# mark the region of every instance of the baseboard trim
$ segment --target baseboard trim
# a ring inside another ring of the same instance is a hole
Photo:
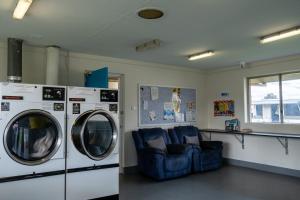
[[[117,195],[106,196],[108,197],[102,197],[94,199],[90,199],[93,200],[119,200],[119,194],[115,194]]]
[[[285,175],[300,178],[300,170],[296,170],[287,168],[280,167],[268,165],[256,163],[246,161],[238,160],[234,159],[224,158],[224,164],[241,167],[253,169],[261,171],[268,172],[276,174]],[[137,166],[132,166],[130,167],[125,167],[124,170],[124,174],[136,174],[139,172]]]
[[[290,176],[300,178],[300,170],[296,170],[287,168],[280,167],[268,165],[256,163],[245,161],[232,159],[226,158],[225,157],[224,162],[225,164],[229,165],[236,166],[253,169],[272,173],[277,174]]]
[[[129,167],[124,167],[123,170],[124,174],[137,174],[139,172],[138,167],[139,166],[133,166]]]

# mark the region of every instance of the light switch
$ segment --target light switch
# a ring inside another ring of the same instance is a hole
[[[136,110],[136,106],[131,106],[131,110],[134,111]]]

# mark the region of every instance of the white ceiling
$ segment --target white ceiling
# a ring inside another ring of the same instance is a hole
[[[300,54],[300,36],[264,45],[260,44],[258,37],[288,28],[300,25],[300,0],[294,0],[35,0],[26,17],[22,21],[12,20],[12,12],[18,0],[0,0],[0,39],[4,40],[8,37],[15,37],[24,39],[28,44],[37,45],[57,45],[72,51],[95,54],[106,56],[130,59],[205,69],[233,66],[243,61],[249,62],[296,54]],[[135,15],[138,10],[147,7],[161,8],[166,14],[162,19],[151,21],[140,19]],[[159,39],[163,42],[160,48],[138,53],[133,49],[136,45],[154,39]],[[216,56],[192,62],[186,59],[187,55],[208,50],[216,50]]]

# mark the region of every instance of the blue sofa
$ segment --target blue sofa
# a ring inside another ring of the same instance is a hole
[[[196,136],[198,137],[199,141],[199,145],[195,145],[193,144],[189,145],[192,146],[193,150],[193,172],[202,172],[210,170],[219,169],[222,165],[223,160],[222,153],[223,147],[223,143],[219,141],[203,141],[201,135],[197,127],[191,126],[180,126],[168,130],[172,143],[177,144],[185,144],[186,140],[185,136],[191,137]]]
[[[159,128],[153,128],[149,129],[140,129],[137,131],[133,131],[133,137],[137,153],[138,161],[138,165],[140,172],[156,180],[164,180],[178,177],[190,174],[192,167],[192,158],[193,150],[190,145],[174,144],[171,143],[171,140],[166,130]],[[167,147],[167,151],[163,151],[159,149],[149,147],[147,141],[156,139],[162,137]]]

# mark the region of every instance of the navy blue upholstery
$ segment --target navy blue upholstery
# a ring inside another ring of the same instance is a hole
[[[192,165],[192,157],[193,151],[192,147],[188,145],[172,144],[167,131],[160,128],[154,128],[150,129],[140,129],[137,131],[133,131],[133,138],[134,140],[138,158],[138,166],[140,171],[144,174],[157,180],[164,180],[186,175],[191,173]],[[156,139],[159,137],[163,137],[167,147],[167,152],[157,149],[151,148],[147,146],[147,141],[150,140]]]
[[[222,160],[223,162],[222,154],[223,146],[222,142],[218,141],[203,141],[202,138],[201,134],[199,132],[198,128],[197,128],[193,126],[180,126],[168,130],[170,138],[174,144],[185,144],[185,136],[198,136],[200,144],[201,145],[190,145],[193,149],[193,172],[201,172],[216,169],[222,166]]]

